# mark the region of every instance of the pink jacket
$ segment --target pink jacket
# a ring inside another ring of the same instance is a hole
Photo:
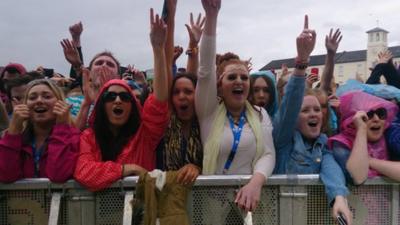
[[[80,132],[78,129],[64,124],[55,125],[48,139],[48,144],[46,149],[40,159],[39,172],[39,177],[44,178],[48,178],[53,182],[62,183],[72,178],[79,150]],[[31,145],[23,143],[23,134],[13,135],[6,133],[4,137],[0,141],[0,182],[13,182],[19,179],[26,178],[34,178],[34,164],[33,153]]]

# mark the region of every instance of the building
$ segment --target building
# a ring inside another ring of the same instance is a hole
[[[335,58],[335,67],[334,74],[336,83],[342,84],[349,79],[357,79],[362,81],[366,81],[370,74],[370,68],[373,68],[377,63],[378,57],[378,53],[387,48],[393,53],[393,61],[400,64],[400,46],[387,47],[387,37],[389,32],[381,28],[377,27],[367,32],[367,50],[348,51],[338,52]],[[282,64],[286,64],[290,70],[294,68],[294,58],[275,60],[270,62],[260,70],[274,70],[280,75]],[[310,57],[310,63],[306,73],[310,72],[311,68],[318,68],[321,76],[324,66],[326,54],[322,55],[315,55]]]

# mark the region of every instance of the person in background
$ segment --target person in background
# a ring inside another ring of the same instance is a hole
[[[275,76],[272,72],[268,71],[257,71],[259,72],[252,73],[250,77],[250,85],[249,100],[251,104],[259,106],[265,108],[271,118],[273,119],[278,109],[278,97],[277,90],[275,84]]]
[[[23,102],[14,107],[14,113],[9,126],[4,136],[0,141],[0,182],[13,182],[19,179],[26,178],[49,178],[51,182],[62,183],[71,178],[74,170],[79,148],[79,138],[80,134],[79,130],[75,128],[69,114],[69,110],[70,106],[64,101],[64,95],[60,89],[48,79],[40,79],[29,82]]]

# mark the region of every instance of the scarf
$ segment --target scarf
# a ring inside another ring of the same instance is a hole
[[[168,128],[165,134],[165,142],[163,154],[165,167],[166,170],[178,170],[188,163],[192,163],[201,168],[202,166],[202,157],[203,153],[202,144],[200,138],[200,132],[198,123],[197,118],[193,120],[190,130],[189,138],[186,140],[181,130],[182,122],[173,114]],[[186,142],[186,147],[187,148],[183,149],[184,146],[183,143]]]

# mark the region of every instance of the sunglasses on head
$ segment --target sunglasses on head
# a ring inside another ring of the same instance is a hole
[[[367,113],[368,119],[372,119],[376,113],[376,115],[377,115],[379,119],[383,120],[387,118],[387,110],[384,108],[377,108],[379,109],[368,111]]]
[[[132,100],[132,96],[127,92],[118,92],[120,93],[106,91],[103,95],[103,98],[105,102],[111,102],[116,100],[117,96],[119,96],[120,100],[124,102],[130,102]]]

